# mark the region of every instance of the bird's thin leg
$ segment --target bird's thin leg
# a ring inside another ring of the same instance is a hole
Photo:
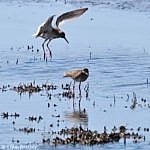
[[[75,81],[74,79],[73,90],[73,99],[75,95]]]
[[[44,54],[44,61],[46,57],[46,54],[44,46],[45,42],[49,39],[45,39],[43,43],[42,42],[42,46]]]
[[[75,107],[74,96],[73,97],[73,109],[75,112]]]
[[[81,102],[81,95],[79,98],[79,111],[81,114],[81,104],[80,106]]]
[[[81,82],[79,82],[79,96],[81,96]]]
[[[51,42],[50,38],[49,41],[47,43],[47,47],[49,51],[49,54],[52,60],[52,53],[49,47],[49,43]]]

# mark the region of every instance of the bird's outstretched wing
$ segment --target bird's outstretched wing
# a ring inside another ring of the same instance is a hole
[[[68,12],[67,12],[59,16],[56,21],[56,26],[58,27],[60,23],[66,20],[67,20],[77,17],[81,16],[84,12],[88,10],[88,8],[83,8],[75,10]]]
[[[48,27],[52,27],[52,22],[55,15],[52,16],[51,16],[44,22],[43,26]]]
[[[44,22],[39,26],[36,32],[36,33],[33,34],[33,36],[37,37],[43,34],[48,30],[52,29],[52,22],[55,15],[51,16]]]

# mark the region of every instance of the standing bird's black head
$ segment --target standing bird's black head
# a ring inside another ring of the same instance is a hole
[[[88,75],[89,74],[89,70],[86,68],[84,68],[83,71]]]
[[[64,32],[60,32],[60,38],[64,38],[68,44],[69,44],[69,43],[66,37],[65,38],[65,33]]]

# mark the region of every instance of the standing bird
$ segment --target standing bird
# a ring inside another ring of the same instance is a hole
[[[81,96],[81,87],[80,89],[81,85],[81,82],[83,82],[88,78],[89,74],[89,70],[86,68],[83,69],[77,69],[69,71],[64,73],[64,77],[70,77],[74,80],[73,89],[73,93],[74,95],[75,86],[75,82],[79,82],[79,91]]]
[[[64,38],[68,44],[69,44],[69,43],[66,37],[65,38],[65,34],[64,32],[60,30],[59,26],[63,21],[71,19],[77,17],[81,16],[84,12],[88,10],[88,8],[83,8],[75,10],[68,12],[64,13],[57,18],[56,20],[55,27],[52,26],[52,22],[55,15],[54,15],[50,17],[43,23],[39,26],[36,33],[32,35],[35,36],[37,39],[37,37],[41,37],[41,38],[45,39],[43,43],[42,42],[42,46],[44,53],[44,61],[46,57],[46,55],[44,45],[47,41],[47,44],[46,44],[49,51],[50,56],[52,59],[52,53],[49,47],[49,43],[52,42],[50,41],[56,38]]]

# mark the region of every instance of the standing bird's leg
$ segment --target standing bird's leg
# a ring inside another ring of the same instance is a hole
[[[81,82],[79,82],[79,96],[81,96]]]
[[[73,98],[75,95],[75,81],[74,79],[73,90]]]
[[[48,48],[51,59],[52,59],[52,53],[49,47],[49,43],[51,42],[50,38],[49,41],[47,43],[47,48]]]
[[[46,57],[46,53],[44,47],[45,42],[49,39],[45,39],[43,43],[42,42],[42,46],[44,54],[44,61]]]
[[[81,104],[80,106],[81,102],[81,95],[79,98],[79,112],[81,115]]]

